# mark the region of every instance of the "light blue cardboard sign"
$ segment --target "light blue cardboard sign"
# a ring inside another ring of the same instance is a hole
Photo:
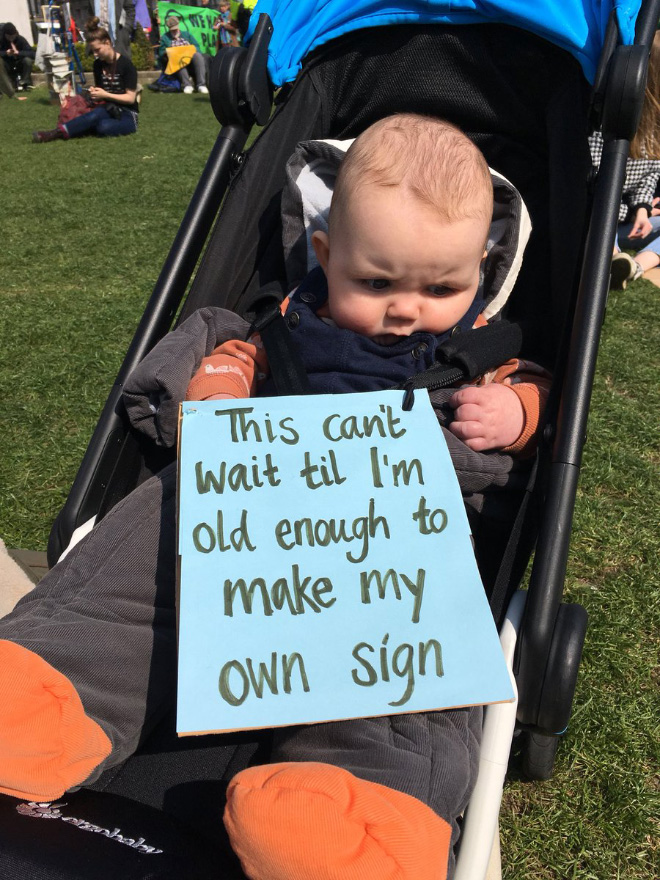
[[[277,726],[434,709],[511,700],[513,695],[500,644],[475,563],[466,515],[449,453],[426,392],[416,392],[413,410],[403,412],[401,391],[189,403],[182,405],[180,444],[179,527],[180,581],[179,612],[178,734]]]

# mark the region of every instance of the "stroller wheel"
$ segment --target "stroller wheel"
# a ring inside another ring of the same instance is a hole
[[[523,749],[522,771],[529,780],[547,780],[552,777],[556,755],[560,739],[559,735],[548,735],[529,731],[526,737],[526,742]]]

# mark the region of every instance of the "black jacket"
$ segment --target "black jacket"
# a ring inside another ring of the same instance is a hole
[[[14,44],[18,50],[19,54],[12,57],[29,57],[33,59],[35,58],[35,51],[27,40],[19,34],[15,39]],[[12,45],[10,41],[4,35],[4,31],[0,36],[0,57],[6,57]]]

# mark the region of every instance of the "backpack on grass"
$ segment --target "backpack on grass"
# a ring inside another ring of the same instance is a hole
[[[170,75],[162,72],[156,81],[148,85],[148,88],[153,91],[160,92],[180,92],[182,89],[181,83],[179,79],[176,75]]]

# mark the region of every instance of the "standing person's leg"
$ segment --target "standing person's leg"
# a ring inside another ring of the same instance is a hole
[[[115,42],[115,48],[117,52],[131,60],[132,58],[131,50],[130,33],[126,28],[120,25],[117,29],[117,34]]]
[[[171,706],[176,687],[175,561],[176,469],[174,464],[124,498],[0,623],[0,792],[37,800],[53,800],[70,787],[96,779],[104,769],[126,759]]]

